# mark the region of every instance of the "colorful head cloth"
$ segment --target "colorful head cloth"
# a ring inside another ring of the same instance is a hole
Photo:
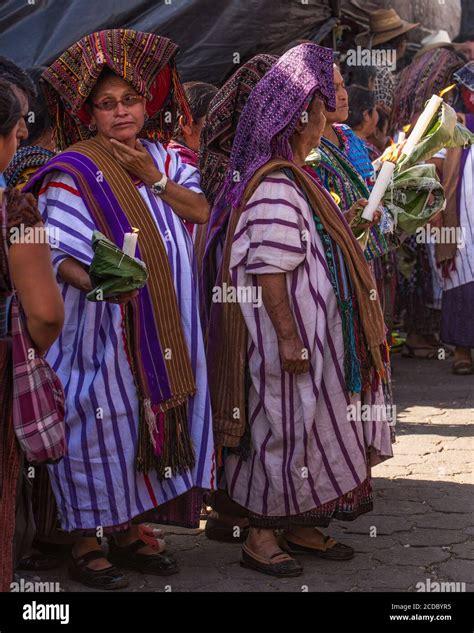
[[[398,81],[398,85],[395,91],[391,121],[395,126],[400,127],[411,122],[414,115],[422,111],[425,103],[433,94],[437,94],[443,89],[453,83],[453,73],[466,63],[455,51],[445,48],[439,48],[426,52],[401,71]],[[446,95],[445,99],[449,101],[454,96],[452,92]]]
[[[258,83],[250,95],[239,120],[231,155],[229,169],[223,191],[224,204],[238,205],[248,182],[256,171],[273,157],[278,156],[292,161],[292,153],[289,141],[297,123],[313,95],[317,92],[324,102],[327,110],[335,111],[335,95],[333,67],[333,50],[310,43],[304,43],[289,50],[283,55]],[[240,181],[235,183],[233,178],[238,173]]]
[[[249,95],[259,81],[278,59],[275,55],[259,54],[252,58],[238,69],[222,87],[211,101],[201,139],[200,166],[202,188],[210,205],[212,206],[223,184],[226,175],[237,125]]]
[[[189,106],[176,69],[174,60],[178,47],[167,38],[153,34],[124,29],[113,29],[93,33],[83,38],[69,48],[43,73],[41,81],[54,127],[55,138],[59,149],[64,149],[78,141],[90,138],[93,134],[89,129],[90,116],[85,104],[102,71],[107,67],[122,78],[147,99],[146,109],[148,117],[141,135],[147,138],[170,140],[175,126],[178,109],[189,118]]]

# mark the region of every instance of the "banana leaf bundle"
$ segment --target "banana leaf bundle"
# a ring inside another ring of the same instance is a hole
[[[414,165],[428,160],[434,156],[437,152],[443,148],[461,147],[466,148],[474,143],[474,134],[458,121],[456,113],[451,106],[443,102],[437,114],[433,119],[420,140],[413,150],[409,157],[403,154],[403,149],[401,155],[397,162],[396,173],[400,173]]]
[[[92,247],[94,251],[94,256],[89,271],[90,277],[94,287],[87,295],[87,299],[92,302],[103,301],[118,295],[142,288],[147,281],[148,273],[145,264],[139,259],[128,256],[115,244],[98,231],[94,231],[92,239]]]
[[[448,104],[443,103],[419,142],[408,157],[402,153],[397,161],[393,179],[383,198],[383,203],[389,210],[393,216],[397,232],[412,235],[416,233],[417,229],[423,227],[443,209],[446,202],[443,188],[437,175],[435,165],[423,163],[430,159],[442,148],[467,147],[474,142],[474,135],[457,120],[456,112]]]

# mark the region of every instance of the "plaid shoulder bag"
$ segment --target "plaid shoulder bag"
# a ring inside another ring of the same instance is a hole
[[[45,360],[38,352],[27,330],[24,313],[14,293],[9,298],[10,310],[13,386],[12,414],[14,431],[27,460],[32,464],[55,463],[64,456],[66,447],[65,424],[64,420],[65,408],[63,387],[56,374]],[[7,228],[6,202],[3,188],[0,188],[0,243],[8,277]]]
[[[65,413],[64,392],[60,380],[44,358],[38,353],[26,327],[24,314],[14,295],[11,304],[11,325],[13,368],[13,425],[18,440],[27,460],[33,464],[56,463],[64,456],[66,449]]]

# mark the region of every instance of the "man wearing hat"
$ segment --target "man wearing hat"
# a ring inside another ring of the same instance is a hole
[[[419,23],[411,23],[401,19],[395,10],[391,8],[374,11],[369,18],[369,29],[356,36],[355,40],[358,45],[371,49],[392,49],[396,51],[396,57],[399,62],[406,52],[406,33],[419,26]],[[393,74],[387,66],[378,66],[374,87],[376,103],[389,113],[392,109],[395,86],[395,82]]]

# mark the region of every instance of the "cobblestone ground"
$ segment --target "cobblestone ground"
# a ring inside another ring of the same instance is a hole
[[[180,573],[167,579],[131,573],[129,591],[262,591],[303,591],[339,591],[417,591],[417,583],[452,582],[465,583],[467,591],[474,591],[473,504],[472,476],[474,401],[474,376],[460,377],[451,374],[449,361],[410,360],[394,357],[394,385],[398,419],[395,457],[374,469],[375,501],[374,512],[348,524],[337,522],[331,526],[330,534],[355,547],[357,553],[353,560],[340,563],[302,557],[305,573],[297,579],[274,579],[241,567],[239,546],[208,541],[201,530],[191,531],[172,528],[167,537],[169,551],[175,553],[180,565]],[[22,572],[25,580],[57,581],[65,591],[89,591],[68,579],[63,568],[37,576]]]

